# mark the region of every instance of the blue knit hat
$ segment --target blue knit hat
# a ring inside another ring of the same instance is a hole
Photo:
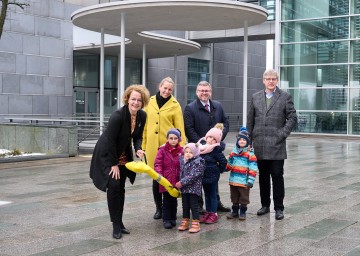
[[[240,138],[241,138],[245,139],[247,143],[245,147],[249,146],[250,142],[250,137],[248,132],[246,128],[247,127],[241,127],[241,128],[236,138],[236,147],[240,148],[239,147],[238,142]]]
[[[179,142],[181,142],[181,131],[179,129],[175,128],[171,128],[167,133],[167,139],[169,135],[172,134],[178,137]]]

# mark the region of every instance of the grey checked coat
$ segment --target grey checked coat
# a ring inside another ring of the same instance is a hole
[[[254,152],[258,160],[282,160],[287,158],[286,145],[286,138],[288,137],[295,126],[297,121],[297,117],[291,95],[277,87],[276,88],[272,102],[267,110],[266,101],[265,90],[262,90],[253,94],[250,105],[247,117],[247,129],[249,132],[252,140],[252,144],[254,148]]]

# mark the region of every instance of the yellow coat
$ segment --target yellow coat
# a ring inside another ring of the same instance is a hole
[[[179,103],[173,96],[159,109],[156,99],[156,94],[150,98],[150,103],[143,109],[147,113],[147,117],[143,133],[143,137],[142,148],[146,153],[147,163],[151,168],[154,168],[154,163],[157,152],[159,147],[167,142],[166,136],[169,129],[174,128],[178,128],[181,132],[182,141],[180,143],[181,147],[185,145],[186,140],[184,128],[184,121],[181,107]]]

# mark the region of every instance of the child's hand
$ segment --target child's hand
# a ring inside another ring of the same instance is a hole
[[[179,189],[183,187],[182,186],[180,182],[178,182],[174,185],[177,186],[175,187]]]
[[[253,187],[253,184],[252,184],[248,182],[246,185],[248,189],[249,187],[249,189]]]

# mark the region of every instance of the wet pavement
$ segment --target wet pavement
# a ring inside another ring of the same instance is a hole
[[[218,223],[209,225],[203,224],[199,233],[180,232],[175,229],[165,230],[161,221],[152,219],[155,211],[151,189],[152,180],[145,174],[137,175],[134,185],[127,184],[124,217],[124,223],[131,233],[118,240],[112,239],[112,226],[109,220],[105,194],[94,187],[88,175],[91,155],[83,155],[71,158],[61,158],[5,163],[0,163],[0,255],[137,255],[267,255],[360,255],[360,139],[326,138],[291,136],[288,140],[288,158],[285,162],[285,182],[286,190],[284,220],[275,221],[272,205],[270,214],[258,217],[255,212],[260,208],[258,177],[251,192],[246,221],[226,220],[226,213],[221,213]],[[219,183],[219,188],[222,201],[225,205],[230,206],[230,191],[227,182],[229,173],[223,173]],[[233,146],[234,134],[228,134],[227,153]],[[181,202],[179,198],[178,223],[181,218]]]

